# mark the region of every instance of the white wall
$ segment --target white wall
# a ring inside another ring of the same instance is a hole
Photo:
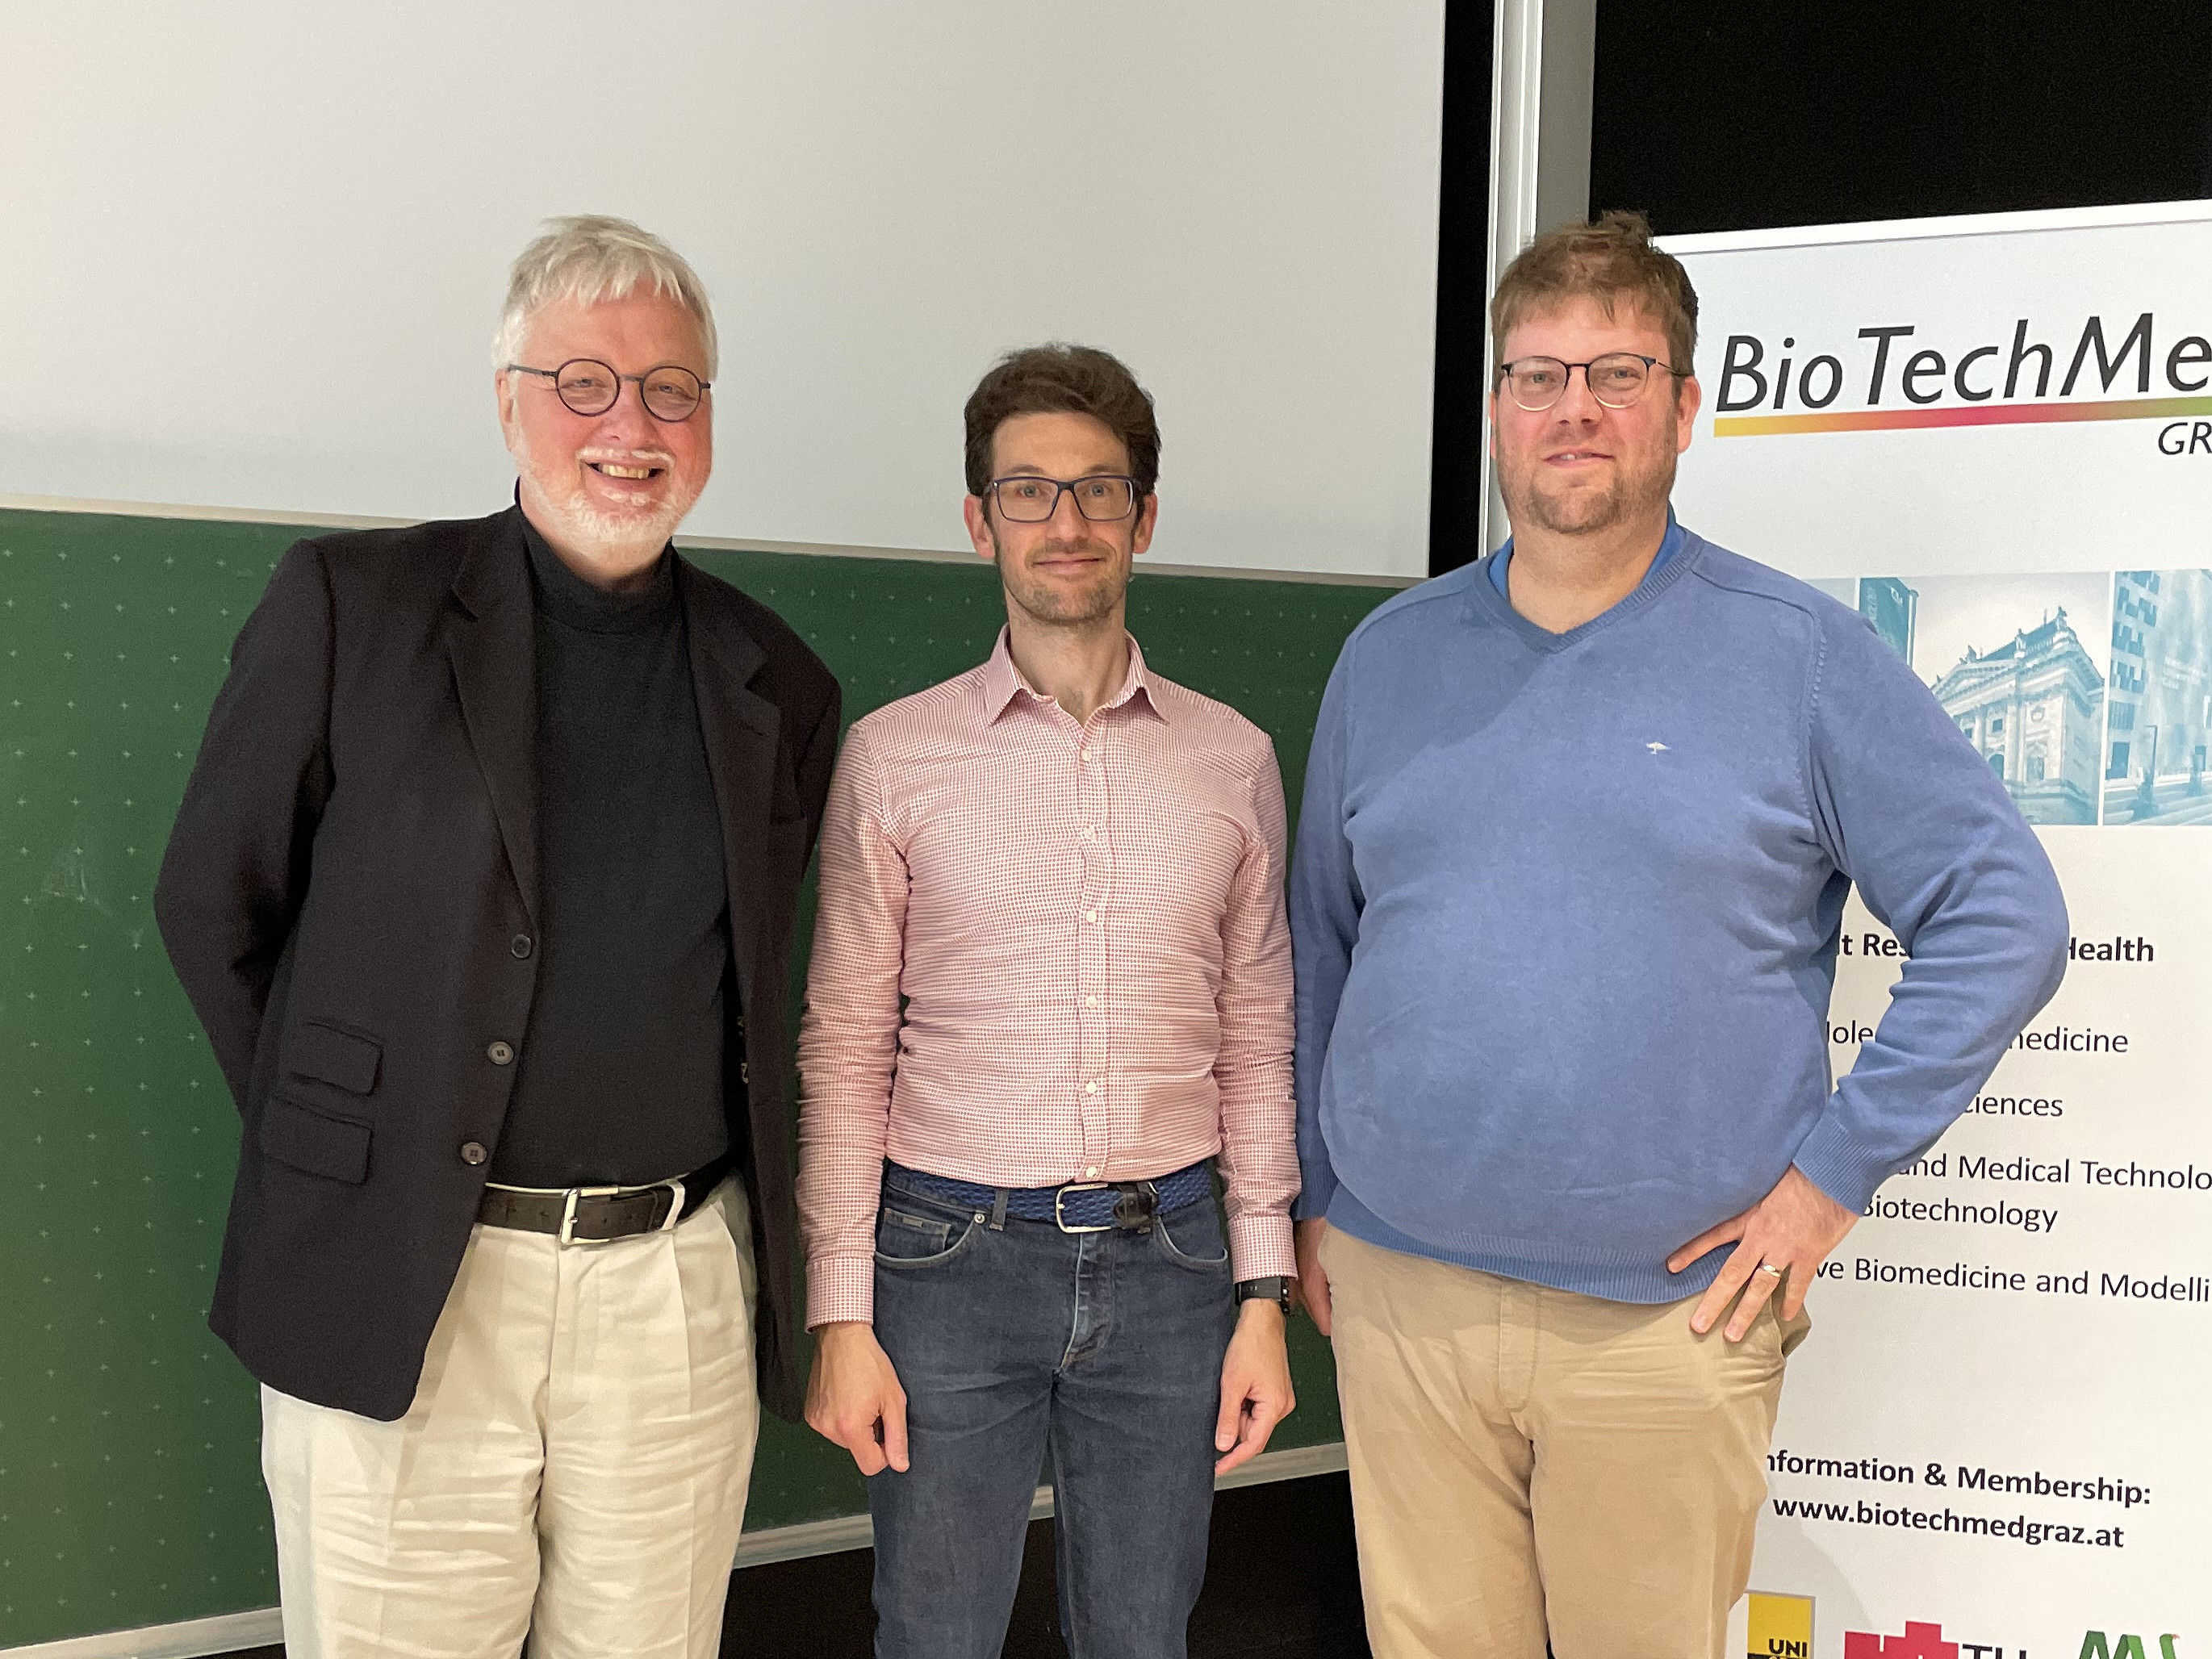
[[[686,528],[706,536],[912,548],[960,548],[960,404],[999,350],[1050,337],[1081,338],[1124,355],[1158,397],[1164,435],[1160,561],[1408,574],[1425,572],[1443,0],[949,0],[497,6],[459,3],[153,4],[9,7],[0,136],[0,494],[410,517],[472,514],[501,506],[512,476],[493,422],[488,344],[509,259],[547,214],[621,212],[666,235],[701,267],[723,333],[716,479]],[[1035,189],[1064,198],[1041,232],[1008,227],[996,198]]]

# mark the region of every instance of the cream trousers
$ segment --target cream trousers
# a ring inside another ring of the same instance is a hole
[[[561,1246],[550,1235],[477,1225],[433,1336],[412,1407],[389,1424],[263,1389],[263,1468],[273,1506],[286,1647],[292,1659],[505,1659],[527,1644],[533,1659],[710,1659],[716,1654],[758,1426],[750,1317],[756,1291],[744,1193],[733,1179],[670,1232],[598,1245]]]
[[[1768,1307],[1740,1344],[1689,1329],[1692,1300],[1652,1305],[1614,1303],[1394,1252],[1330,1228],[1321,1246],[1332,1296],[1333,1333],[1370,1641],[1376,1659],[1545,1659],[1547,1636],[1560,1659],[1721,1659],[1729,1609],[1745,1589],[1786,1356],[1810,1328],[1804,1316],[1786,1325]]]

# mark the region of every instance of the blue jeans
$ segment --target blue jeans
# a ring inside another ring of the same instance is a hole
[[[1066,1234],[1049,1224],[1004,1220],[902,1188],[896,1170],[887,1173],[877,1233],[875,1331],[907,1391],[910,1469],[872,1477],[878,1659],[999,1659],[1016,1592],[1031,1500],[1048,1448],[1054,1472],[1060,1631],[1074,1659],[1183,1659],[1187,1626],[1205,1574],[1221,1365],[1234,1320],[1230,1267],[1220,1220],[1212,1198],[1156,1218],[1150,1231]]]

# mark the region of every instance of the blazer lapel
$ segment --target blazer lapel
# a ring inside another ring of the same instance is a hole
[[[722,826],[732,946],[744,1006],[754,1006],[753,969],[762,941],[763,889],[767,881],[779,878],[768,870],[768,832],[781,720],[775,707],[749,688],[748,683],[767,659],[763,648],[733,619],[722,615],[708,584],[696,580],[689,566],[679,562],[679,578],[685,606],[686,631],[702,738]]]
[[[468,737],[490,795],[511,869],[533,926],[540,923],[538,862],[535,611],[532,600],[518,507],[483,522],[455,577],[452,590],[462,612],[448,624],[449,651]]]

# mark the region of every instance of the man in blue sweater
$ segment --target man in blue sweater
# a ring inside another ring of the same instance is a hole
[[[1493,298],[1492,449],[1516,538],[1494,556],[1386,603],[1351,636],[1330,680],[1311,753],[1290,900],[1297,957],[1302,1293],[1336,1349],[1371,1644],[1381,1659],[1542,1659],[1548,1637],[1568,1659],[1684,1659],[1721,1653],[1729,1611],[1745,1588],[1785,1357],[1806,1333],[1805,1291],[1882,1182],[1936,1141],[2060,981],[2068,926],[2052,869],[2001,784],[1911,672],[1857,615],[1793,579],[1708,544],[1673,520],[1668,495],[1701,395],[1692,372],[1696,299],[1685,271],[1630,215],[1541,236],[1506,271]],[[1888,1009],[1850,1075],[1831,1086],[1826,1020],[1842,909],[1852,883],[1910,954]]]

